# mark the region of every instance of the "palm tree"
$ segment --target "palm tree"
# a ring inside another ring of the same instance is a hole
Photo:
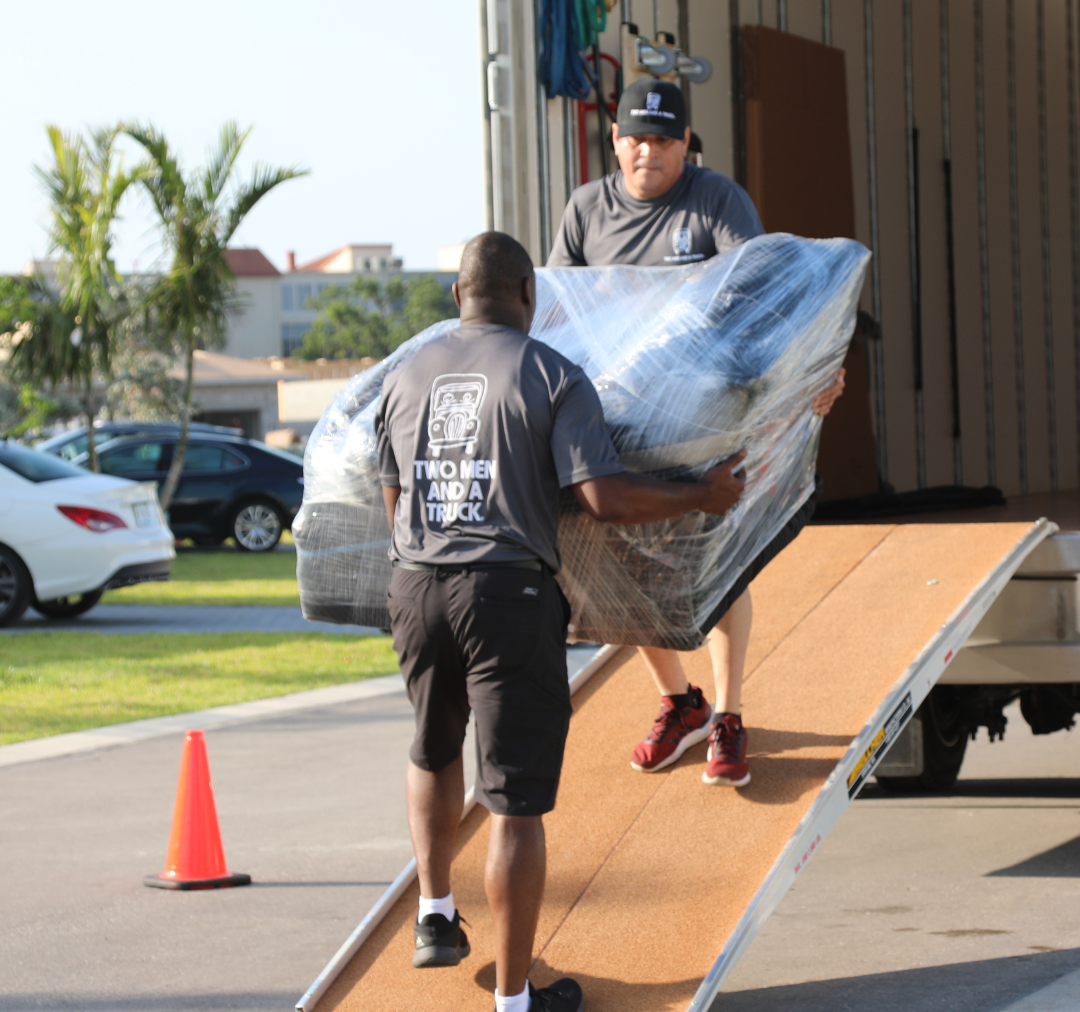
[[[178,483],[186,453],[192,398],[194,350],[223,345],[227,315],[236,308],[234,279],[224,257],[226,246],[245,216],[265,194],[284,181],[307,173],[298,167],[275,169],[256,163],[249,183],[236,184],[235,164],[251,129],[240,132],[234,122],[223,125],[217,147],[210,152],[207,164],[186,177],[177,158],[160,132],[148,125],[131,125],[125,131],[146,149],[151,163],[142,180],[157,212],[170,265],[151,291],[150,300],[155,316],[184,358],[185,374],[180,438],[160,497],[163,508],[168,509]]]
[[[112,228],[124,193],[142,170],[126,173],[118,166],[115,151],[118,128],[92,130],[88,139],[63,133],[57,126],[47,127],[54,163],[47,168],[34,167],[50,199],[50,252],[59,253],[57,305],[52,305],[47,287],[39,280],[26,291],[37,307],[37,325],[32,328],[32,340],[20,342],[17,356],[21,370],[36,382],[68,383],[79,388],[87,417],[89,466],[98,469],[93,424],[94,409],[92,384],[95,367],[108,374],[110,359],[110,331],[117,321],[114,296],[120,280],[112,260]]]
[[[78,328],[73,313],[65,311],[59,295],[38,275],[27,277],[0,277],[0,363],[3,367],[2,379],[11,385],[8,396],[18,389],[19,408],[24,400],[47,400],[38,391],[45,384],[56,385],[82,376],[85,347],[82,343],[72,344],[71,336]]]

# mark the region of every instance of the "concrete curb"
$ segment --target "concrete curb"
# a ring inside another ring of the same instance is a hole
[[[79,731],[0,746],[0,767],[88,752],[118,746],[185,731],[190,728],[209,729],[301,710],[335,705],[405,691],[400,673],[361,681],[324,687],[281,696]]]
[[[1001,1012],[1080,1012],[1080,969],[1062,977],[1052,983],[1008,1006]]]

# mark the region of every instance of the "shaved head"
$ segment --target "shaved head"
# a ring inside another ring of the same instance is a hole
[[[490,231],[477,236],[467,244],[463,252],[457,286],[463,299],[489,300],[511,302],[520,299],[523,283],[534,276],[534,268],[530,256],[519,242],[505,233]]]

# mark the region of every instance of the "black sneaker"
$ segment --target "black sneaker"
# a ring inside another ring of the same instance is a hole
[[[530,1012],[582,1012],[584,1005],[583,991],[576,981],[568,977],[564,977],[545,988],[537,989],[529,982],[530,1003]]]
[[[458,965],[462,959],[470,954],[470,946],[466,935],[460,926],[461,920],[459,911],[455,911],[454,920],[450,921],[442,914],[429,914],[414,923],[415,950],[412,962],[415,968],[445,967]]]

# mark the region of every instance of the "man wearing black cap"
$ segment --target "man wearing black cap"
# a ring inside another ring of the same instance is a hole
[[[670,82],[649,78],[635,81],[622,92],[612,133],[620,170],[574,191],[565,210],[547,266],[598,266],[602,265],[675,266],[708,259],[764,232],[749,194],[727,177],[685,161],[691,135],[681,89]],[[699,687],[690,685],[676,651],[645,647],[639,649],[661,695],[661,710],[645,740],[635,748],[630,765],[641,772],[656,772],[675,762],[692,745],[709,738],[708,765],[701,777],[706,784],[740,787],[750,782],[746,734],[741,721],[741,686],[752,621],[749,583],[798,533],[813,513],[812,498],[747,568],[719,605],[719,619],[707,640],[713,667],[717,704],[711,708]],[[843,389],[843,369],[832,387],[814,399],[814,411],[824,416]]]
[[[485,884],[493,916],[497,1012],[582,1012],[582,989],[568,977],[536,990],[527,981],[545,879],[544,815],[554,807],[571,709],[564,647],[570,609],[556,582],[559,491],[568,486],[590,517],[613,523],[645,523],[699,511],[722,515],[739,499],[744,483],[740,453],[694,482],[666,482],[624,472],[607,432],[597,392],[580,368],[549,347],[527,337],[536,303],[533,264],[521,244],[505,234],[488,231],[466,245],[454,294],[461,309],[460,327],[426,344],[386,376],[375,422],[381,484],[391,530],[392,575],[388,603],[394,642],[417,724],[407,775],[407,807],[420,887],[413,965],[419,968],[457,965],[471,951],[451,891],[451,865],[464,797],[462,746],[471,709],[476,721],[476,800],[492,813]]]

